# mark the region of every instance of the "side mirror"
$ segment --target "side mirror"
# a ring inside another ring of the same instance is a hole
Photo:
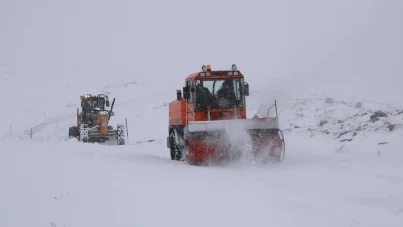
[[[110,105],[110,104],[109,100],[106,100],[106,106],[109,107]]]
[[[177,100],[180,100],[182,98],[182,94],[181,90],[177,90]]]
[[[190,98],[189,87],[183,87],[183,96],[185,99],[189,99]]]
[[[245,96],[249,96],[249,84],[246,82],[244,82],[244,94]]]

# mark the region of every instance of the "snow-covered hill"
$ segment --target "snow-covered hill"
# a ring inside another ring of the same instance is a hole
[[[402,201],[403,179],[401,175],[403,158],[401,151],[403,131],[400,127],[402,121],[398,109],[380,104],[375,105],[368,101],[361,101],[359,107],[355,107],[356,103],[316,96],[280,105],[281,124],[286,138],[286,158],[284,163],[264,166],[247,163],[236,163],[225,166],[193,167],[181,162],[171,161],[165,143],[167,123],[167,103],[175,97],[173,93],[155,93],[148,84],[133,83],[119,83],[98,89],[117,99],[113,124],[129,119],[129,145],[120,147],[95,144],[83,144],[67,138],[68,127],[74,123],[74,115],[78,102],[72,98],[68,107],[60,105],[60,113],[67,110],[74,114],[51,117],[37,125],[32,139],[24,133],[4,137],[0,143],[0,176],[4,186],[0,189],[1,207],[0,226],[112,226],[189,226],[223,226],[265,226],[271,223],[284,226],[378,226],[386,223],[390,226],[400,226],[403,220]],[[370,117],[376,109],[383,111],[388,115],[372,122]],[[251,114],[258,111],[260,105],[249,106]],[[392,131],[390,125],[395,125]]]
[[[401,84],[403,52],[403,33],[400,28],[402,3],[397,1],[362,0],[329,2],[319,1],[244,2],[222,1],[184,2],[179,0],[154,2],[119,0],[112,3],[107,1],[77,0],[58,2],[47,0],[36,2],[24,0],[0,2],[0,95],[2,102],[0,129],[0,226],[108,227],[133,226],[298,226],[330,226],[401,227],[403,222],[403,128],[403,112]],[[168,103],[176,98],[176,89],[182,89],[186,75],[199,70],[202,64],[211,64],[212,68],[228,69],[234,62],[244,74],[251,88],[251,96],[247,98],[248,117],[261,113],[277,99],[279,110],[280,124],[286,139],[286,155],[284,163],[261,165],[246,162],[198,167],[170,160],[166,143],[168,120]],[[83,93],[105,93],[116,100],[111,125],[128,122],[129,137],[127,146],[114,146],[103,144],[83,144],[67,137],[69,127],[75,124],[75,115]]]

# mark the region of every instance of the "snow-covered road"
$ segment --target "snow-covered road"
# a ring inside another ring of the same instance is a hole
[[[0,144],[0,177],[3,185],[0,189],[1,213],[0,226],[127,226],[266,226],[270,225],[285,226],[383,226],[401,226],[403,219],[403,180],[400,163],[395,152],[386,153],[379,157],[376,152],[363,154],[361,152],[335,153],[328,144],[335,143],[323,135],[307,140],[296,133],[286,135],[288,143],[287,156],[284,163],[261,166],[246,164],[222,166],[196,167],[170,160],[164,144],[150,143],[116,147],[93,144],[80,144],[72,140],[60,142],[54,140],[18,141],[7,139]]]
[[[53,1],[3,0],[0,4],[0,173],[0,227],[248,227],[403,227],[403,120],[402,91],[403,33],[401,28],[403,1],[358,0],[324,1],[308,0],[243,2],[225,1],[103,1],[85,0]],[[246,98],[248,119],[257,113],[266,113],[267,107],[278,101],[280,128],[285,132],[286,156],[282,163],[262,165],[247,163],[233,163],[223,166],[191,166],[186,163],[170,160],[166,140],[168,133],[168,103],[176,98],[176,91],[182,89],[189,74],[200,71],[202,65],[210,64],[213,69],[228,69],[235,63],[250,86],[250,96]],[[76,124],[75,115],[80,103],[80,95],[87,94],[108,94],[110,99],[116,98],[115,114],[109,123],[113,126],[128,122],[129,138],[126,146],[83,144],[67,137],[69,127]]]

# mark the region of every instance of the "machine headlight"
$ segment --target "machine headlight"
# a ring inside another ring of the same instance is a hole
[[[237,66],[234,64],[232,64],[232,68],[231,66],[232,71],[236,71],[237,70]]]

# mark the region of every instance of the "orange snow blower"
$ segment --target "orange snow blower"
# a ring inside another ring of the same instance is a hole
[[[234,63],[230,70],[211,70],[210,65],[203,65],[201,71],[191,74],[186,78],[182,96],[182,90],[177,90],[177,99],[169,104],[169,135],[167,139],[167,146],[170,150],[171,160],[186,161],[192,165],[204,164],[211,161],[234,160],[239,160],[242,156],[265,162],[273,160],[280,163],[285,157],[285,143],[283,134],[279,127],[276,101],[267,111],[267,116],[261,117],[256,115],[251,119],[246,119],[246,96],[249,96],[249,84],[244,81],[244,76]],[[269,117],[268,113],[271,108],[275,108],[275,117]]]

